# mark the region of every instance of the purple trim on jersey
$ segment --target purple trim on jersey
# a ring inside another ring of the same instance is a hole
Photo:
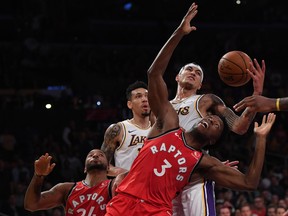
[[[208,205],[206,209],[208,210],[207,215],[212,216],[216,215],[215,199],[214,190],[214,182],[210,180],[206,180],[205,183],[206,199],[206,201],[207,205]]]

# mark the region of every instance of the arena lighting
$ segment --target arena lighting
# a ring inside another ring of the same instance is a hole
[[[128,2],[124,4],[123,9],[126,11],[130,11],[132,9],[133,5],[131,2]]]
[[[48,103],[45,105],[46,110],[47,109],[51,109],[52,108],[52,104]]]
[[[241,0],[236,0],[236,4],[240,5],[241,4]]]

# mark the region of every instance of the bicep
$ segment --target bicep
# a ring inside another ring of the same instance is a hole
[[[123,132],[122,129],[121,125],[119,123],[117,124],[113,124],[108,127],[106,131],[105,130],[103,145],[102,143],[101,149],[106,155],[109,161],[111,160],[114,153],[116,149],[119,142],[120,137]]]
[[[68,192],[72,187],[72,184],[66,185],[63,183],[61,183],[54,186],[54,187],[47,191],[42,192],[40,198],[40,199],[37,205],[38,205],[39,210],[42,209],[48,209],[63,205],[64,206],[66,201],[65,199]]]

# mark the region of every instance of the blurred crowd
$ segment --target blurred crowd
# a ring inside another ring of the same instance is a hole
[[[45,178],[45,189],[51,188],[54,184],[65,181],[76,181],[82,179],[85,156],[90,150],[101,146],[105,129],[112,123],[131,117],[131,114],[126,107],[125,90],[128,85],[137,80],[147,81],[146,72],[164,39],[171,34],[175,26],[174,20],[180,18],[174,10],[182,14],[178,1],[153,1],[154,11],[146,5],[146,11],[136,10],[116,12],[116,8],[111,8],[115,2],[106,1],[101,8],[98,1],[81,2],[81,8],[78,1],[60,2],[64,5],[58,6],[59,2],[29,0],[15,5],[9,1],[1,2],[8,10],[0,10],[0,23],[2,31],[0,37],[0,199],[0,215],[17,216],[35,215],[44,216],[64,216],[63,210],[59,208],[31,213],[24,210],[23,205],[24,194],[34,172],[33,165],[35,159],[46,152],[53,156],[53,160],[56,164],[55,170]],[[251,95],[253,90],[251,82],[242,87],[234,88],[225,85],[218,77],[217,64],[222,55],[231,50],[241,50],[259,61],[265,59],[267,68],[263,95],[270,97],[287,97],[288,92],[286,67],[287,55],[287,13],[282,11],[281,1],[278,8],[271,7],[270,1],[254,1],[261,6],[266,6],[264,11],[255,6],[255,22],[250,22],[251,15],[242,11],[236,13],[221,6],[218,15],[214,8],[219,6],[219,2],[207,2],[209,9],[204,7],[196,22],[197,30],[194,35],[182,41],[169,65],[165,78],[171,97],[176,92],[175,76],[182,65],[189,62],[198,62],[204,69],[204,81],[201,93],[209,92],[220,96],[230,108],[245,96]],[[237,192],[216,186],[217,210],[227,208],[231,215],[239,215],[240,207],[245,204],[254,211],[254,215],[263,216],[265,211],[272,206],[281,206],[286,210],[288,206],[288,114],[284,112],[277,112],[277,120],[268,139],[266,158],[258,190],[253,192]],[[253,148],[252,127],[246,134],[241,136],[232,133],[228,134],[225,141],[210,152],[221,160],[240,160],[239,169],[245,171]],[[163,4],[172,4],[168,12],[163,9]],[[226,20],[229,11],[233,16],[233,20]],[[260,121],[262,114],[258,113],[254,120]],[[140,14],[135,23],[133,17]],[[108,8],[111,16],[107,17]],[[249,0],[247,5],[242,8],[249,7]],[[187,2],[183,2],[183,9]]]

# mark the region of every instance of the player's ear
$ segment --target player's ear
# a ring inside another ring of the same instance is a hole
[[[202,86],[202,83],[200,83],[198,89],[196,90],[200,90]]]
[[[86,175],[87,171],[86,166],[84,169],[84,172]]]
[[[127,101],[127,107],[130,109],[132,109],[132,103],[129,99],[129,101]]]
[[[176,81],[179,82],[179,78],[180,74],[178,73],[175,78]]]

